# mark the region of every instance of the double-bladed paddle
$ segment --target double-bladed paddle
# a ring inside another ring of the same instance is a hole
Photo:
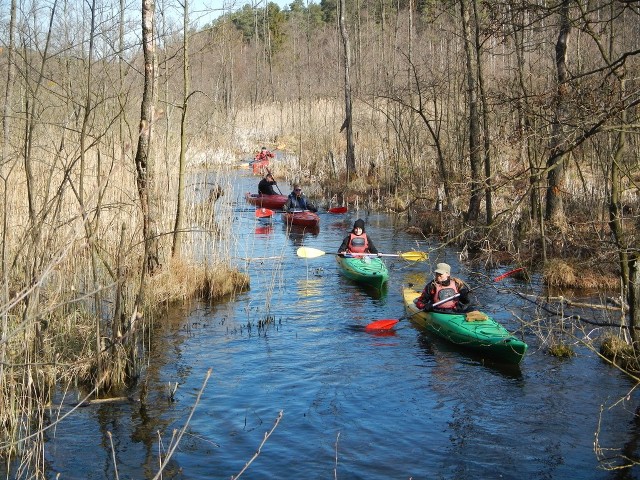
[[[402,320],[413,316],[423,311],[419,310],[416,312],[403,316],[398,319],[384,319],[372,322],[365,327],[365,330],[384,330],[389,329]],[[524,267],[520,267],[505,273],[493,279],[493,282],[498,282],[511,275],[517,272],[524,270]],[[460,293],[459,293],[434,303],[431,307],[436,307],[443,304],[460,297]],[[487,285],[485,284],[473,288],[469,290],[470,292]]]
[[[273,216],[274,212],[273,210],[265,208],[257,208],[255,212],[255,216],[260,219],[263,218],[269,218]]]
[[[347,207],[342,206],[344,207],[335,207],[328,209],[328,213],[337,214],[342,214],[347,213],[348,210]]]
[[[275,177],[274,179],[273,175],[267,166],[265,166],[268,176],[269,175],[273,178],[274,182],[275,182]],[[279,187],[277,183],[275,183],[277,189],[281,196],[282,194],[283,196],[282,192]]]
[[[372,257],[382,256],[383,257],[397,257],[411,261],[424,261],[428,259],[428,254],[424,252],[414,251],[407,252],[403,252],[396,254],[367,254],[349,253],[348,256],[357,257],[365,256]],[[324,251],[309,247],[300,247],[297,251],[297,256],[304,258],[315,258],[327,254]],[[333,255],[344,255],[339,253],[330,253]]]

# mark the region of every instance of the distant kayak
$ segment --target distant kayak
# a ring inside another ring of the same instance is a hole
[[[308,210],[300,210],[302,211],[284,212],[282,213],[282,217],[285,222],[290,225],[304,226],[309,227],[315,227],[319,226],[320,221],[320,217],[315,213]]]
[[[420,311],[413,302],[421,293],[409,288],[404,288],[403,293],[405,308],[410,321],[416,325],[457,345],[475,351],[499,361],[515,364],[520,363],[528,348],[527,344],[510,334],[505,328],[483,312],[475,311],[463,313],[440,311]]]
[[[347,256],[337,255],[336,258],[342,274],[346,277],[361,284],[371,285],[380,290],[383,284],[388,280],[389,275],[387,267],[381,259],[377,257],[365,256]]]
[[[245,198],[247,202],[258,207],[261,207],[269,209],[281,209],[287,201],[288,197],[285,195],[270,195],[256,194],[246,193]]]
[[[263,171],[268,167],[270,163],[268,159],[263,159],[265,160],[255,160],[251,162],[250,163],[251,168],[254,175],[262,175],[266,172]]]

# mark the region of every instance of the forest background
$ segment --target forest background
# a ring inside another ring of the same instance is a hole
[[[214,299],[247,286],[247,277],[229,266],[230,238],[224,213],[231,203],[227,171],[262,145],[281,149],[283,161],[273,166],[278,179],[308,184],[308,192],[326,202],[355,203],[409,215],[415,234],[434,235],[488,264],[513,263],[540,270],[549,285],[592,288],[617,294],[625,342],[634,347],[640,325],[638,107],[640,100],[640,3],[626,0],[558,1],[403,0],[295,1],[283,8],[274,3],[226,4],[207,25],[199,20],[212,12],[185,2],[11,1],[2,12],[3,131],[0,162],[2,230],[2,335],[0,349],[0,449],[6,458],[24,458],[24,468],[40,472],[47,404],[54,384],[83,385],[89,398],[116,392],[135,381],[153,320],[167,303],[199,296]],[[214,172],[214,183],[201,172]]]

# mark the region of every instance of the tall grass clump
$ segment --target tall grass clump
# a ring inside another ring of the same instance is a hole
[[[236,156],[227,152],[207,151],[197,156],[197,162],[190,164],[185,185],[185,239],[179,252],[172,257],[171,250],[177,193],[177,164],[169,161],[158,162],[154,194],[158,202],[158,235],[161,267],[152,275],[144,275],[142,225],[133,165],[126,156],[88,155],[85,173],[72,172],[36,149],[34,155],[40,155],[29,173],[24,170],[24,163],[15,162],[10,173],[11,190],[5,189],[3,211],[10,226],[3,231],[2,337],[0,343],[0,453],[15,472],[31,472],[37,479],[45,474],[43,449],[50,404],[55,389],[80,388],[89,398],[116,395],[132,385],[141,374],[148,332],[169,304],[197,298],[213,301],[248,287],[248,277],[231,265],[234,248],[231,224],[231,213],[236,196],[228,175]],[[80,199],[78,188],[81,183],[83,194]]]

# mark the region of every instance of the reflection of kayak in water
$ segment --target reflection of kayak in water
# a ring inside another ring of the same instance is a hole
[[[274,228],[272,224],[267,224],[265,225],[261,225],[255,228],[255,234],[262,235],[268,235],[272,233]]]

